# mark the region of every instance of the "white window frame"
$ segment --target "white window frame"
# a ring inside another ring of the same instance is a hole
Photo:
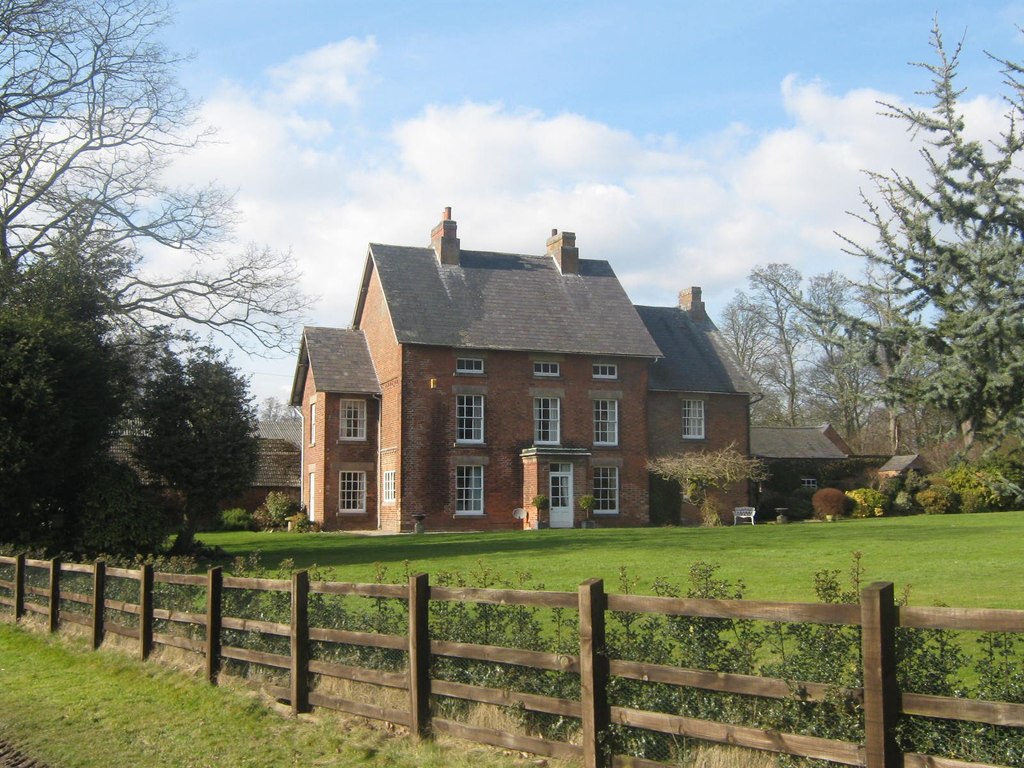
[[[704,440],[706,435],[706,422],[705,401],[701,399],[683,399],[682,404],[682,438],[686,440]]]
[[[809,477],[802,477],[800,482],[801,484],[801,488],[817,489],[819,487],[817,478]]]
[[[535,397],[533,406],[534,418],[534,442],[538,445],[560,445],[560,397]],[[545,439],[540,438],[542,434],[546,435]]]
[[[382,502],[389,503],[394,503],[396,500],[396,470],[386,470],[382,472],[381,479],[382,486],[381,491]]]
[[[460,357],[456,359],[456,367],[455,371],[457,374],[472,375],[481,375],[485,373],[485,364],[483,358]]]
[[[619,440],[618,399],[594,399],[593,404],[594,432],[594,446],[618,446]]]
[[[480,444],[484,443],[485,411],[485,397],[481,395],[470,395],[458,394],[456,398],[456,444]]]
[[[367,411],[365,399],[352,398],[340,399],[339,406],[339,441],[365,441],[367,433]],[[350,412],[349,408],[354,406],[355,412]],[[355,426],[354,430],[349,427]]]
[[[316,402],[312,400],[310,404],[309,428],[310,438],[309,443],[312,447],[316,445]]]
[[[366,471],[357,471],[341,470],[339,474],[339,486],[338,497],[339,513],[344,514],[355,514],[366,513]],[[349,506],[345,505],[346,500],[350,502]]]
[[[534,377],[543,377],[556,378],[561,376],[560,369],[560,363],[555,361],[534,361],[533,366]]]
[[[617,466],[609,467],[593,467],[593,494],[595,501],[592,514],[599,515],[619,515],[619,486],[620,472]]]
[[[609,379],[614,380],[618,378],[617,364],[603,363],[594,363],[592,366],[592,377],[595,379]]]
[[[472,465],[457,465],[455,473],[455,516],[462,517],[484,516],[484,466],[477,464]]]

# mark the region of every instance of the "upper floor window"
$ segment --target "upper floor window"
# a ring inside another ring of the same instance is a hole
[[[703,400],[682,400],[682,437],[685,439],[705,439],[705,404]]]
[[[594,416],[594,445],[618,445],[618,400],[593,400]]]
[[[456,374],[483,374],[485,370],[484,365],[484,360],[481,358],[457,358],[456,363]]]
[[[309,430],[310,437],[309,440],[310,445],[316,445],[316,402],[314,401],[310,403]]]
[[[483,488],[484,467],[480,465],[461,465],[456,467],[456,500],[455,511],[457,515],[484,515]]]
[[[560,363],[551,361],[535,361],[533,365],[535,376],[548,377],[556,377],[560,376]]]
[[[618,377],[617,364],[594,363],[592,367],[592,375],[594,379],[617,379]]]
[[[340,403],[340,440],[366,440],[366,401],[359,399],[342,399]]]
[[[463,443],[482,443],[484,439],[484,395],[457,395],[456,410],[456,442]]]
[[[619,471],[617,467],[595,467],[593,477],[594,513],[613,514],[619,512]]]
[[[387,470],[382,473],[382,502],[396,502],[396,470]]]
[[[339,510],[344,513],[365,512],[366,508],[366,473],[361,471],[341,471],[339,475]]]
[[[556,397],[535,397],[534,402],[534,436],[536,444],[560,444],[560,400]]]

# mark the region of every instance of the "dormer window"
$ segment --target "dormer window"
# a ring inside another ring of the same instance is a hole
[[[592,365],[592,377],[595,379],[617,379],[618,377],[617,364],[596,363]]]
[[[481,375],[485,372],[484,365],[484,360],[481,358],[457,358],[456,363],[456,374]]]
[[[549,361],[535,361],[533,365],[534,369],[534,376],[541,377],[560,377],[560,363]]]

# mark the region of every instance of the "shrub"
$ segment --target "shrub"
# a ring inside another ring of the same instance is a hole
[[[244,531],[255,530],[256,526],[252,513],[243,508],[234,508],[221,511],[218,518],[218,530],[225,531]]]
[[[82,498],[85,511],[77,547],[82,552],[90,554],[132,555],[159,551],[172,527],[166,498],[143,487],[136,474],[131,468],[112,459],[99,460],[94,470],[95,481]]]
[[[288,495],[282,492],[273,491],[268,494],[264,503],[254,512],[253,517],[258,527],[263,530],[280,530],[287,527],[288,518],[300,512],[300,505]]]
[[[930,488],[919,492],[915,495],[915,499],[925,514],[950,514],[959,511],[960,500],[958,494],[946,485],[935,485]]]
[[[960,511],[964,513],[977,513],[989,511],[993,509],[989,502],[989,495],[983,491],[973,488],[969,488],[960,493],[961,504]]]
[[[887,499],[881,491],[869,488],[861,488],[846,492],[846,496],[852,500],[854,505],[853,516],[858,518],[879,517],[884,516]]]
[[[812,498],[812,505],[815,515],[819,519],[824,519],[828,516],[838,517],[844,515],[849,505],[849,499],[841,490],[834,488],[822,488],[815,493]]]
[[[901,490],[896,493],[891,503],[891,507],[894,513],[901,515],[908,515],[917,513],[921,510],[916,504],[913,494],[905,490]]]
[[[776,516],[775,508],[788,507],[787,497],[780,493],[769,491],[761,494],[756,505],[756,519],[763,521],[770,520],[774,520]]]
[[[307,514],[303,512],[298,513],[287,518],[288,529],[295,532],[305,533],[317,530],[316,524],[310,520]]]

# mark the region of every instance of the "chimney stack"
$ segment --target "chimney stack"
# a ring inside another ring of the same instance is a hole
[[[702,292],[701,287],[692,287],[681,290],[679,294],[679,308],[688,312],[692,320],[696,322],[705,322],[708,318],[704,303],[701,298]]]
[[[431,231],[431,243],[440,264],[459,265],[460,261],[460,242],[457,236],[457,224],[451,217],[451,206],[444,208],[441,222]]]
[[[546,240],[547,250],[547,255],[553,257],[562,274],[579,274],[579,251],[575,244],[575,233],[569,232],[559,233],[557,229],[552,229],[552,236]]]

